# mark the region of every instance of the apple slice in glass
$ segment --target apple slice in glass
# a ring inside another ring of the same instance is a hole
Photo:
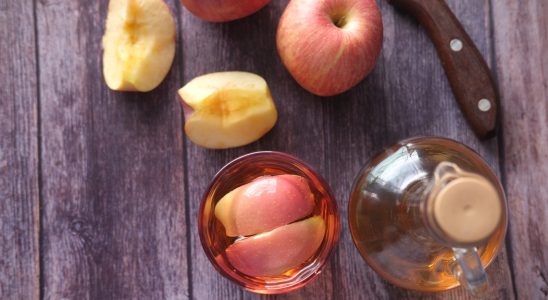
[[[313,212],[315,204],[314,197],[305,178],[295,175],[261,176],[251,182],[237,188],[222,197],[215,207],[215,215],[225,228],[227,236],[247,236],[268,231],[306,217]]]
[[[226,255],[229,261],[235,269],[249,276],[262,277],[269,277],[278,276],[304,263],[319,249],[324,237],[326,229],[324,220],[319,216],[315,216],[304,220],[279,227],[269,232],[260,234],[240,240],[229,246],[226,250]]]

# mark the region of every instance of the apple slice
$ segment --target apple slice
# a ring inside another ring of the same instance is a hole
[[[295,175],[280,175],[276,176],[262,176],[249,183],[239,187],[226,194],[215,206],[215,215],[224,226],[227,236],[246,236],[268,231],[306,217],[312,213],[315,205],[314,197],[305,178]]]
[[[226,250],[226,255],[228,260],[236,270],[248,275],[258,277],[263,277],[278,276],[300,265],[310,258],[319,248],[323,240],[326,228],[324,220],[319,216],[315,216],[305,220],[280,227],[269,232],[260,234],[238,241],[231,245]]]
[[[175,36],[176,32],[174,19],[167,5],[161,0],[110,0],[106,23],[106,29],[103,39],[103,73],[106,83],[111,90],[126,91],[139,91],[144,92],[152,90],[161,83],[171,67],[175,53]]]
[[[277,112],[268,87],[266,81],[258,75],[246,72],[219,72],[204,75],[193,79],[178,91],[185,115],[185,131],[190,140],[199,145],[206,148],[218,149],[236,147],[248,144],[260,138],[273,127],[277,119]]]

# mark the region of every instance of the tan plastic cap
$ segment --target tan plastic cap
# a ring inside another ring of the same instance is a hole
[[[489,237],[496,229],[500,221],[502,214],[502,204],[496,189],[488,180],[480,177],[462,177],[453,180],[441,189],[434,199],[432,210],[434,220],[444,235],[451,240],[458,243],[474,243],[479,242]]]

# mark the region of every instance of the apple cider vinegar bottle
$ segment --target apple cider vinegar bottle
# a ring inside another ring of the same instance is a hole
[[[492,262],[503,243],[507,225],[507,211],[505,197],[499,181],[486,163],[473,151],[460,143],[443,138],[425,137],[405,140],[387,149],[369,162],[356,178],[350,197],[349,210],[349,220],[352,238],[360,253],[370,266],[385,279],[398,286],[419,291],[442,291],[463,285],[475,296],[487,291],[488,281],[484,268]]]

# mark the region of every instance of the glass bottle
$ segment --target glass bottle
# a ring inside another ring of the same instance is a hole
[[[491,263],[502,246],[507,226],[507,211],[504,193],[497,177],[482,158],[471,149],[453,140],[433,137],[420,137],[403,141],[387,149],[371,160],[358,174],[351,192],[349,207],[349,222],[353,240],[360,253],[371,267],[389,282],[405,288],[422,291],[441,291],[453,288],[462,284],[474,295],[479,295],[486,291],[488,282],[484,268]]]

